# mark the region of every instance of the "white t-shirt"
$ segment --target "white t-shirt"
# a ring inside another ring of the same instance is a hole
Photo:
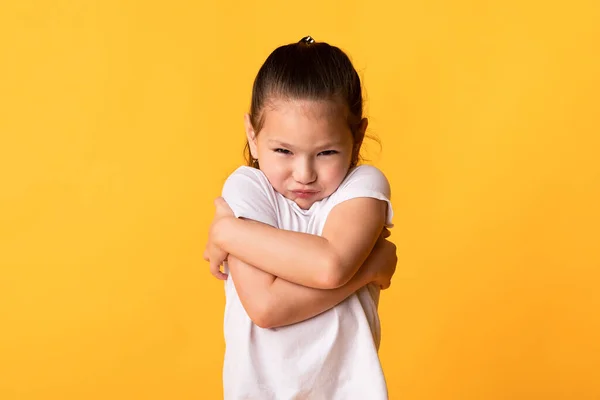
[[[378,356],[380,329],[377,307],[379,298],[379,288],[372,284],[364,287],[333,308],[308,320],[281,328],[263,329],[253,323],[242,306],[234,285],[235,277],[230,275],[225,284],[226,296],[224,327],[226,346],[223,375],[225,400],[251,399],[256,400],[383,400],[388,398],[385,380]],[[226,181],[222,194],[236,216],[254,220],[282,229],[321,235],[327,216],[334,206],[346,200],[359,197],[376,198],[388,202],[387,227],[391,226],[392,214],[389,182],[377,168],[364,165],[353,169],[334,193],[327,198],[313,204],[309,210],[303,210],[295,203],[275,191],[262,171],[249,167],[239,167]]]

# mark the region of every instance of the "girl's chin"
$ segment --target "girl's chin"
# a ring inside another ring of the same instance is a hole
[[[306,210],[310,209],[312,205],[321,199],[317,197],[307,199],[305,198],[299,198],[297,197],[292,200],[300,207],[300,208]]]

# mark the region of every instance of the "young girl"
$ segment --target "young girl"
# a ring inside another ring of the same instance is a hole
[[[226,279],[224,393],[226,399],[286,400],[290,399],[363,400],[387,399],[387,389],[378,356],[380,334],[377,307],[380,288],[388,287],[396,265],[395,245],[386,240],[392,217],[389,185],[384,175],[374,167],[356,164],[368,121],[362,117],[362,97],[360,80],[348,57],[340,49],[307,37],[296,43],[277,48],[265,61],[254,82],[250,114],[244,116],[248,145],[248,166],[237,169],[226,181],[221,198],[216,200],[217,209],[205,255],[215,276]],[[227,259],[225,270],[229,275],[220,272],[219,267]]]

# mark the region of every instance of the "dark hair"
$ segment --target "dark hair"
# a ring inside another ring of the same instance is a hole
[[[250,120],[257,135],[261,131],[264,121],[264,108],[267,101],[274,98],[282,98],[316,100],[334,100],[341,101],[347,105],[349,114],[348,122],[355,141],[355,150],[352,156],[351,167],[355,166],[358,162],[359,157],[356,137],[363,115],[363,103],[360,79],[348,56],[341,50],[324,42],[316,42],[309,35],[298,42],[279,47],[272,52],[261,67],[254,81],[250,112]],[[252,157],[246,142],[245,153],[246,160],[249,166],[258,166],[257,160]]]

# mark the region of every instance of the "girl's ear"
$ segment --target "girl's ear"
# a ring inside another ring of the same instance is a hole
[[[244,122],[246,134],[248,142],[251,155],[253,159],[258,159],[258,154],[256,140],[256,134],[252,125],[251,119],[249,114],[244,114]]]

